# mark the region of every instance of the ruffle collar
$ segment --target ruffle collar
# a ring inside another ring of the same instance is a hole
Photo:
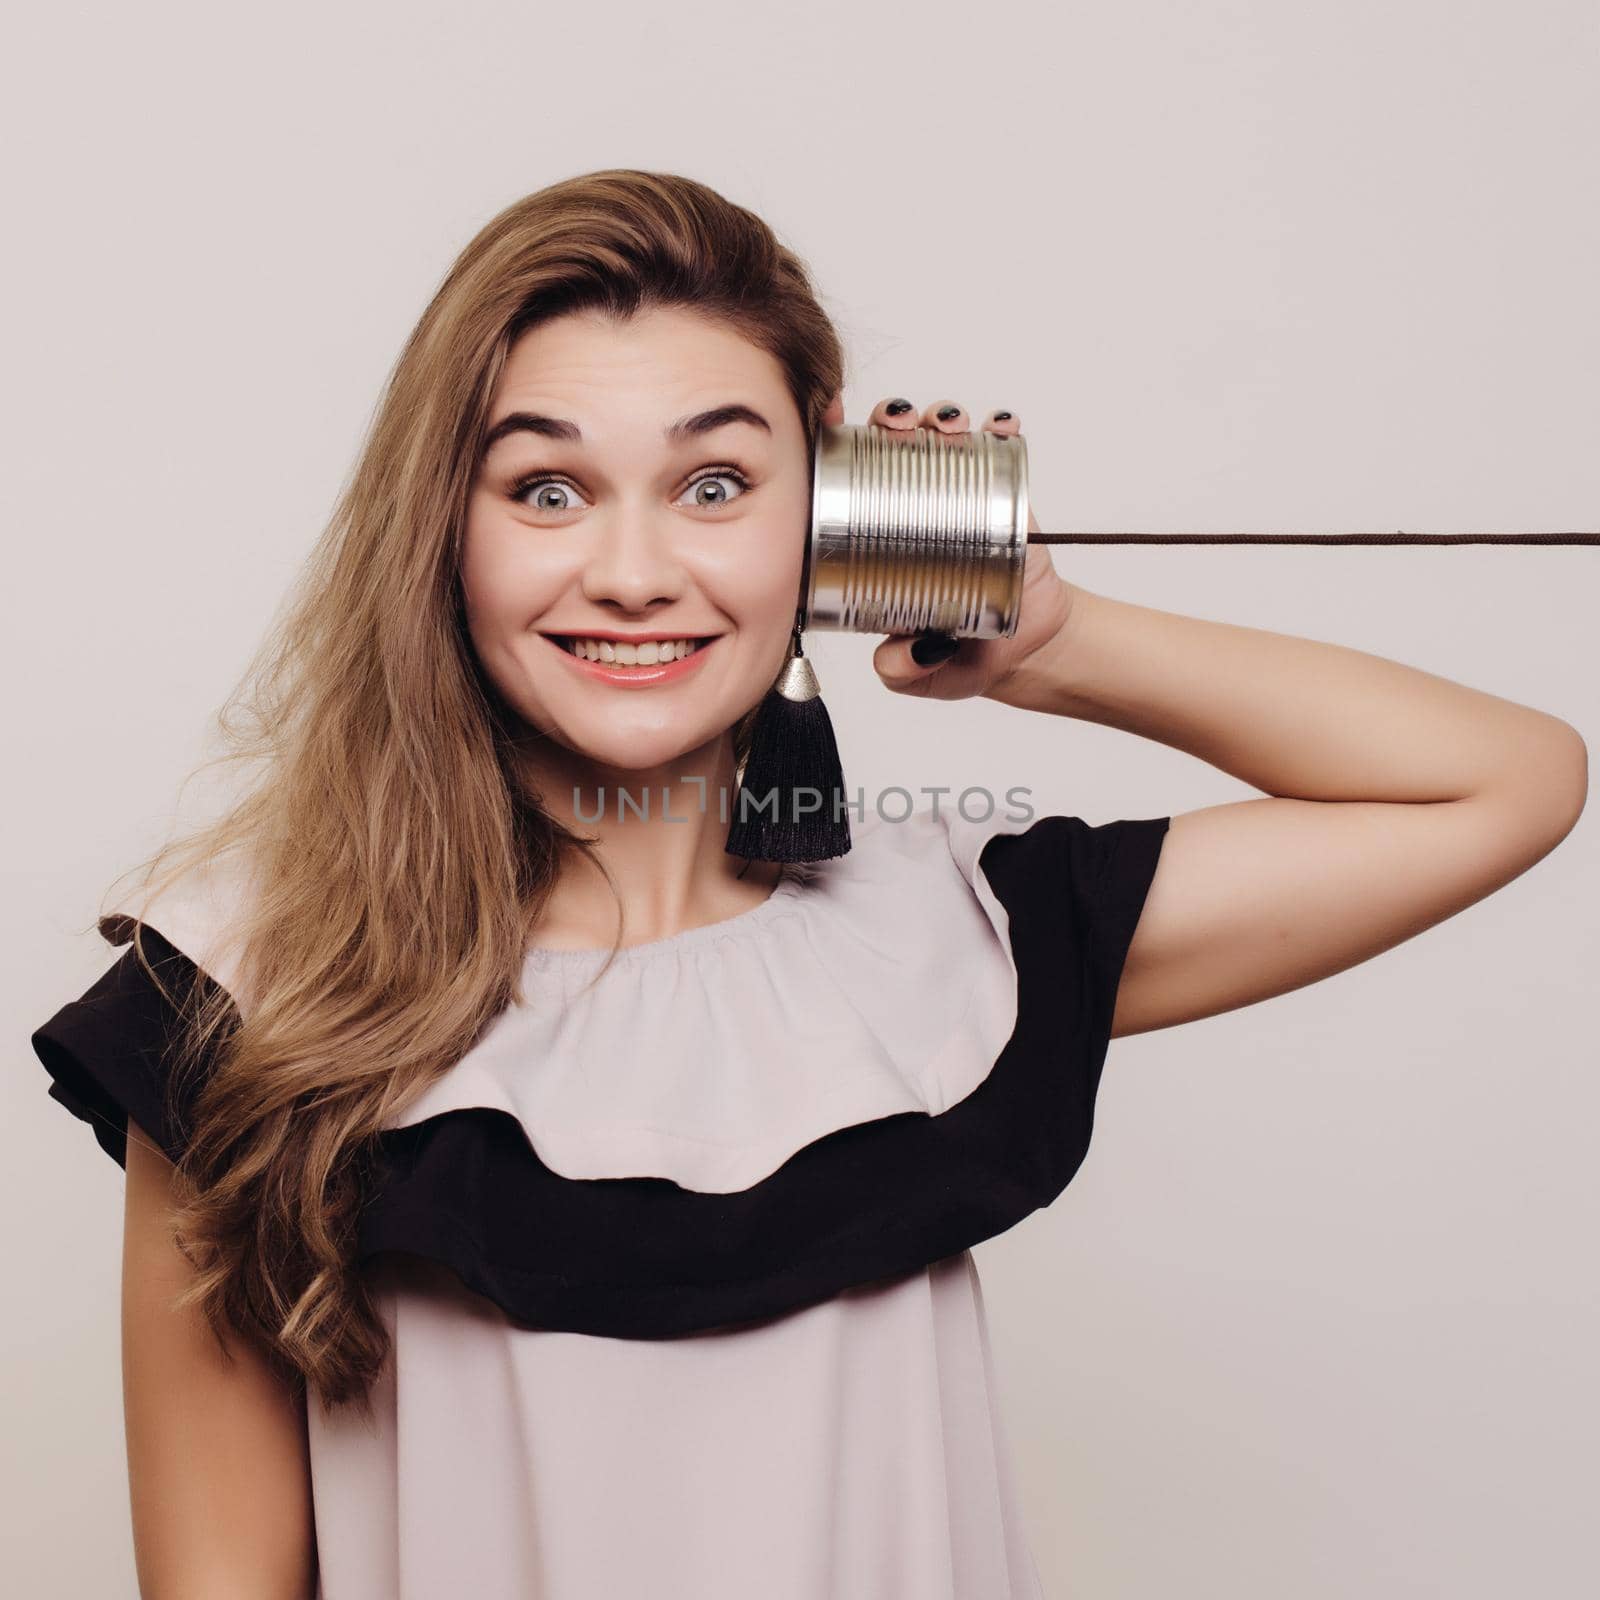
[[[730,919],[622,950],[603,971],[607,951],[530,950],[523,974],[523,999],[498,1016],[466,1055],[390,1120],[395,1129],[468,1108],[495,1109],[513,1117],[543,1163],[567,1179],[659,1177],[703,1193],[748,1189],[805,1146],[833,1130],[905,1112],[937,1114],[969,1095],[985,1077],[1016,1022],[1016,986],[1001,906],[977,899],[951,852],[946,826],[922,812],[903,824],[874,820],[856,830],[852,852],[785,877],[765,902]]]

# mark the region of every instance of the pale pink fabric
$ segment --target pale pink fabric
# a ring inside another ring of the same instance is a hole
[[[307,1408],[323,1600],[1021,1600],[1041,1596],[1015,1494],[975,1262],[967,1251],[901,1278],[860,1286],[792,1314],[677,1339],[633,1340],[517,1327],[443,1268],[407,1257],[382,1258],[372,1272],[378,1304],[394,1339],[394,1358],[374,1396],[375,1421]],[[1005,914],[976,867],[983,841],[1027,821],[968,824],[945,807],[898,822],[858,822],[850,855],[793,872],[761,906],[725,922],[629,949],[596,982],[601,953],[530,950],[524,1003],[508,1009],[470,1052],[392,1121],[402,1126],[456,1107],[495,1106],[516,1116],[542,1161],[567,1178],[658,1176],[704,1192],[744,1189],[828,1130],[904,1111],[942,1112],[981,1084],[1015,1023],[1016,991]],[[232,969],[221,939],[240,880],[219,879],[142,914],[226,986]]]
[[[373,1396],[376,1425],[309,1415],[322,1600],[755,1600],[1037,1600],[1042,1593],[1020,1515],[992,1368],[981,1285],[969,1251],[899,1280],[852,1288],[824,1303],[763,1322],[671,1340],[638,1341],[508,1327],[496,1307],[463,1289],[448,1271],[393,1257],[374,1273],[384,1317],[396,1334],[395,1361]]]
[[[743,1190],[768,1175],[801,1147],[834,1130],[901,1112],[944,1112],[980,1085],[1016,1024],[1017,994],[1004,913],[968,855],[993,830],[922,811],[899,823],[871,816],[853,828],[853,850],[834,860],[792,868],[765,902],[724,921],[621,950],[604,973],[605,951],[531,949],[524,970],[524,1000],[496,1017],[470,1052],[388,1122],[401,1127],[455,1109],[492,1106],[516,1117],[544,1164],[569,1179],[656,1175],[704,1193]]]

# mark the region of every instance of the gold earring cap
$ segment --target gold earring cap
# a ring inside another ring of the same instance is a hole
[[[774,686],[775,691],[786,699],[797,703],[816,698],[820,695],[820,685],[808,658],[796,655],[788,661]]]

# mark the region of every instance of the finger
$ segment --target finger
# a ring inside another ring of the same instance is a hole
[[[906,431],[914,429],[917,425],[916,413],[912,402],[902,397],[891,397],[879,402],[867,419],[868,423]]]
[[[971,424],[969,414],[952,400],[933,402],[923,413],[922,426],[941,433],[954,434],[970,432]]]
[[[956,655],[960,642],[951,635],[933,631],[920,634],[892,636],[883,640],[873,653],[873,665],[883,682],[892,689],[904,689],[934,674]],[[919,652],[929,659],[918,661]]]
[[[1020,432],[1020,420],[1012,410],[1002,409],[991,412],[983,424],[983,429],[1004,436]]]

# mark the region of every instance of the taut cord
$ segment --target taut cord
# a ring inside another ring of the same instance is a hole
[[[1411,534],[1398,531],[1392,533],[1274,534],[1212,533],[1169,534],[1159,533],[1085,532],[1067,533],[1029,533],[1026,542],[1040,544],[1243,544],[1380,545],[1409,544],[1448,545],[1475,544],[1600,545],[1600,532],[1467,533]]]

